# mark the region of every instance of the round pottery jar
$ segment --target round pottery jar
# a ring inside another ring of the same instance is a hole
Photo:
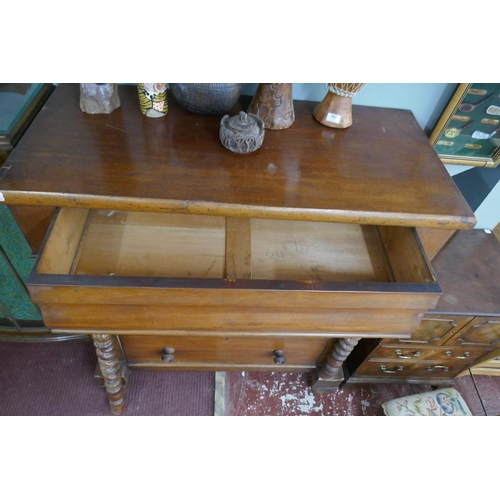
[[[223,114],[228,112],[236,103],[241,94],[242,84],[238,83],[170,83],[171,92],[179,104],[186,109],[192,112],[202,114]]]

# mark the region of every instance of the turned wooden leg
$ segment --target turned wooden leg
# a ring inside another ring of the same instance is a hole
[[[344,379],[342,367],[343,363],[359,341],[359,338],[342,338],[337,340],[332,351],[323,365],[317,369],[313,376],[312,386],[313,392],[317,392],[327,390],[338,389]]]
[[[128,381],[130,371],[126,361],[126,358],[120,341],[118,336],[113,335],[112,339],[115,352],[116,352],[120,368],[123,389],[127,387]],[[94,378],[99,386],[100,387],[105,388],[104,378],[100,366],[97,362],[95,369]]]
[[[112,335],[106,334],[94,334],[92,336],[101,371],[104,379],[104,383],[108,398],[111,412],[116,415],[120,414],[125,411],[126,407],[123,391],[122,377],[117,353],[115,349]]]

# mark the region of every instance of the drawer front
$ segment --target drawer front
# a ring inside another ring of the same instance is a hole
[[[469,323],[450,340],[447,345],[472,346],[484,346],[490,349],[494,349],[500,346],[500,317],[477,317]]]
[[[413,333],[410,339],[399,339],[401,343],[416,342],[424,344],[440,346],[447,342],[452,336],[474,318],[468,316],[448,315],[433,315],[425,314],[419,328]]]
[[[431,360],[417,363],[413,363],[392,361],[370,361],[363,364],[355,373],[355,377],[375,377],[389,380],[394,379],[400,380],[420,378],[418,379],[440,379],[438,378],[449,379],[455,377],[469,365],[466,363],[461,363],[442,361],[434,362]]]
[[[309,368],[313,368],[322,355],[329,344],[328,339],[316,338],[307,339],[292,337],[263,337],[207,336],[196,335],[176,336],[160,335],[156,336],[146,335],[122,335],[120,339],[128,362],[135,363],[160,363],[173,367],[177,364],[191,363],[198,364],[243,364],[266,365],[271,370],[275,367],[282,367],[298,365]]]
[[[393,345],[385,345],[385,344],[371,354],[370,361],[380,361],[387,360],[396,362],[401,361],[408,362],[412,361],[420,363],[424,361],[438,361],[445,364],[451,361],[467,362],[471,363],[485,354],[484,350],[476,348],[472,349],[461,346],[450,346],[430,348],[418,344],[406,345],[397,344]]]

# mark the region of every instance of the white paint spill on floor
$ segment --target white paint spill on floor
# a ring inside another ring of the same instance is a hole
[[[374,385],[348,384],[339,390],[327,391],[318,394],[312,393],[310,376],[306,373],[254,372],[228,372],[226,382],[226,415],[241,415],[256,416],[260,415],[293,416],[369,416],[379,414],[381,403],[407,393],[421,392],[426,388],[419,386],[408,386],[400,384],[384,384]]]

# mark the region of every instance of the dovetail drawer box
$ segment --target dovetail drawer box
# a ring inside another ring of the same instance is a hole
[[[436,244],[432,231],[470,229],[476,219],[410,111],[354,105],[352,128],[333,131],[314,120],[315,102],[294,101],[295,122],[291,128],[267,134],[261,149],[245,156],[227,151],[219,141],[220,116],[192,114],[170,99],[168,115],[155,121],[141,115],[135,87],[119,86],[121,106],[109,115],[87,115],[78,108],[78,84],[59,84],[12,154],[0,176],[2,204],[59,210],[50,228],[44,226],[46,218],[19,221],[21,227],[35,227],[47,235],[28,283],[29,292],[41,308],[44,320],[53,333],[88,334],[92,337],[113,414],[125,411],[123,380],[126,368],[223,370],[258,369],[312,370],[314,390],[336,389],[343,380],[342,364],[360,338],[408,339],[419,326],[424,312],[435,307],[442,291],[415,229],[427,228],[426,237]],[[252,96],[242,96],[231,114],[247,109]],[[19,210],[17,218],[31,213]]]

